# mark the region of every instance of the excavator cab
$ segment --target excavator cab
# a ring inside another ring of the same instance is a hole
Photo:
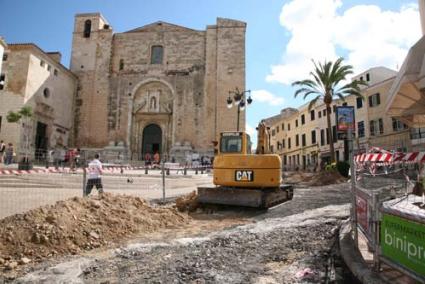
[[[223,132],[221,134],[218,154],[251,154],[251,145],[250,136],[243,132]]]

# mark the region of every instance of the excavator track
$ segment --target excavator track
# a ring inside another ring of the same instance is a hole
[[[216,187],[198,187],[198,202],[206,204],[216,204],[236,206],[252,207],[262,209],[267,209],[285,202],[293,198],[293,186],[283,184],[278,188],[266,188],[262,189],[252,188],[241,188],[220,186]]]

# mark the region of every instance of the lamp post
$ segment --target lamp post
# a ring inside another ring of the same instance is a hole
[[[248,93],[250,94],[250,90],[241,91],[237,88],[233,91],[229,91],[229,96],[227,99],[227,106],[229,109],[233,107],[233,102],[236,107],[237,105],[237,131],[239,131],[239,129],[240,111],[245,109],[246,106],[251,104],[252,103],[252,99],[250,95],[246,98],[245,94]],[[231,96],[233,96],[233,100],[232,98]]]

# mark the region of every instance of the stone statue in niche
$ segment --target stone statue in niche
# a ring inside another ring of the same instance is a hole
[[[159,97],[160,93],[159,91],[155,91],[153,92],[148,92],[149,110],[147,111],[152,112],[159,112]]]
[[[157,109],[156,108],[156,97],[151,97],[150,105],[150,109],[153,110]]]

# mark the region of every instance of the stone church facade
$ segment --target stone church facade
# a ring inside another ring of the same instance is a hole
[[[205,30],[199,31],[163,22],[158,22],[122,33],[114,33],[112,28],[100,13],[76,14],[73,37],[71,64],[70,69],[78,78],[78,85],[75,103],[75,117],[74,126],[76,147],[103,150],[110,153],[120,152],[133,160],[142,160],[146,153],[158,153],[182,162],[188,154],[195,154],[212,156],[214,152],[213,141],[217,141],[221,131],[236,131],[237,117],[236,108],[227,109],[226,100],[231,90],[245,89],[245,36],[246,24],[240,21],[218,18],[216,24],[207,26]],[[245,124],[245,113],[241,112],[240,124],[243,131]]]

